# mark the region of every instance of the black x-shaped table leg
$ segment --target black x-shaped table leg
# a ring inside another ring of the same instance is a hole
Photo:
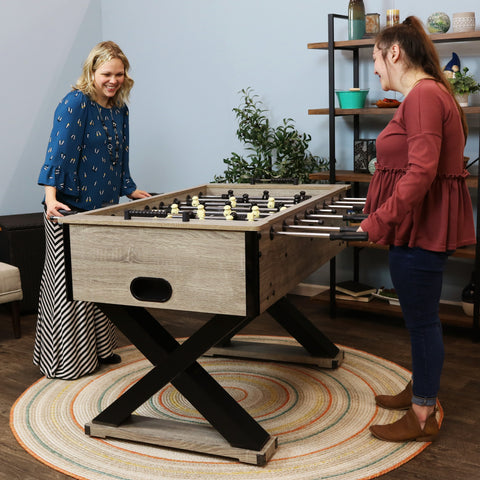
[[[234,331],[207,353],[211,355],[219,355],[280,361],[303,363],[318,365],[324,368],[337,368],[343,360],[343,352],[311,322],[308,318],[293,305],[287,297],[282,297],[266,310],[304,349],[303,355],[299,355],[297,347],[293,347],[289,349],[284,348],[280,349],[276,348],[273,357],[271,349],[267,349],[265,343],[257,344],[253,341],[231,341],[240,330],[243,326]],[[252,344],[260,348],[252,348]]]
[[[139,407],[162,388],[170,382],[229,443],[233,447],[258,451],[272,438],[203,368],[196,360],[214,345],[249,323],[253,318],[235,316],[217,315],[213,317],[181,345],[145,308],[107,304],[97,305],[154,366],[152,370],[130,388],[94,419],[92,423],[119,427]]]

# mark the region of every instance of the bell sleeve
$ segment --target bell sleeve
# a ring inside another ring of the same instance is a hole
[[[38,178],[38,185],[52,186],[64,194],[70,196],[79,196],[79,184],[77,176],[78,168],[82,153],[84,140],[84,135],[87,119],[87,98],[82,92],[72,91],[60,102],[55,111],[53,125],[47,149],[45,160]]]

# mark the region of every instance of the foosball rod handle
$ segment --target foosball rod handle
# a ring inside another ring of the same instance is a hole
[[[77,210],[73,210],[59,209],[58,211],[61,215],[65,216],[72,215],[79,213]]]
[[[330,233],[330,240],[335,241],[335,240],[348,241],[368,241],[368,232],[346,231],[342,231],[338,232],[334,232]]]
[[[342,217],[344,221],[359,222],[360,222],[366,219],[369,216],[366,214],[347,214]]]

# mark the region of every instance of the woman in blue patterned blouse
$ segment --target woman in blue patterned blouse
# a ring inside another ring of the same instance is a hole
[[[119,47],[114,42],[102,42],[94,47],[85,61],[82,73],[72,91],[65,96],[56,109],[45,161],[37,182],[45,187],[45,226],[47,243],[45,265],[41,283],[39,309],[34,354],[34,363],[39,366],[42,373],[50,378],[74,379],[97,370],[99,363],[117,363],[122,360],[113,351],[117,344],[114,326],[94,304],[67,300],[64,272],[63,236],[61,227],[52,218],[62,215],[61,210],[86,211],[117,203],[122,195],[136,200],[150,195],[146,192],[138,189],[129,172],[129,123],[127,101],[134,82],[129,75],[129,61]]]

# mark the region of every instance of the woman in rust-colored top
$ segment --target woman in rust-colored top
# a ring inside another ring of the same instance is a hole
[[[394,117],[377,139],[377,164],[375,173],[369,188],[365,210],[370,215],[361,224],[359,230],[368,232],[370,241],[390,246],[389,259],[391,277],[400,301],[406,326],[410,333],[412,357],[412,380],[401,393],[394,395],[378,395],[375,403],[384,408],[408,410],[405,416],[393,424],[372,426],[370,430],[378,438],[389,441],[431,441],[437,436],[439,428],[436,418],[436,407],[444,356],[442,331],[438,313],[444,267],[449,254],[459,247],[476,243],[471,201],[465,179],[469,174],[465,171],[463,154],[467,130],[464,114],[453,96],[450,86],[442,71],[434,45],[426,34],[420,21],[415,17],[408,17],[403,23],[383,30],[377,38],[373,53],[375,73],[379,76],[382,89],[398,91],[405,97]]]

